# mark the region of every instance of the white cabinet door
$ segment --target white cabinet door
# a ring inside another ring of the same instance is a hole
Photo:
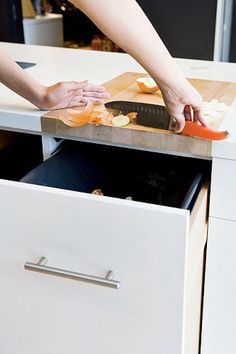
[[[186,255],[188,246],[189,218],[188,211],[61,190],[6,181],[0,181],[0,194],[1,198],[0,211],[0,352],[6,354],[177,354],[187,353],[184,347],[186,278]],[[25,270],[24,262],[36,262],[43,256],[47,257],[49,266],[87,274],[102,277],[110,270],[115,271],[115,279],[120,281],[120,289],[114,289]]]
[[[236,354],[236,222],[219,219],[210,218],[209,227],[208,245],[207,250],[206,283],[204,300],[202,350],[201,354]]]
[[[221,159],[213,158],[212,175],[211,195],[210,212],[210,216],[225,219],[232,220],[236,220],[236,190],[235,186],[236,166],[236,161],[232,160]]]

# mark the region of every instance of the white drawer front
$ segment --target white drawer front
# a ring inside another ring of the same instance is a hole
[[[212,176],[211,196],[210,211],[210,216],[226,219],[232,220],[236,220],[236,161],[231,160],[217,159],[213,159]]]
[[[101,197],[11,182],[1,181],[0,186],[1,203],[0,208],[1,227],[0,254],[0,342],[1,352],[5,354],[53,354],[133,354],[180,354],[185,353],[183,341],[184,322],[186,247],[189,224],[189,215],[187,211]],[[115,278],[122,283],[118,290],[24,270],[24,262],[37,262],[41,256],[47,256],[49,266],[102,277],[110,270],[115,271]]]
[[[235,255],[236,249],[236,222],[210,218],[207,254],[206,281],[203,320],[203,328],[202,349],[201,354],[220,354],[224,353],[231,354],[236,354],[236,338],[235,334],[236,322],[236,259]]]

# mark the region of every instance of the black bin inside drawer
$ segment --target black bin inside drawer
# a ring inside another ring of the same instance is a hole
[[[210,168],[208,161],[202,161],[195,159],[186,158],[130,149],[75,142],[66,142],[60,149],[60,150],[49,159],[29,173],[21,180],[24,182],[83,192],[90,193],[99,188],[105,196],[113,197],[167,206],[187,209],[191,210],[203,182],[209,174]]]
[[[24,176],[27,172],[31,170],[43,162],[42,148],[41,137],[27,134],[20,133],[6,132],[0,131],[0,179],[4,179],[17,181]],[[3,139],[4,143],[1,141]]]

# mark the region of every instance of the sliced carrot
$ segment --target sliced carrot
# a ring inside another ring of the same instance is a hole
[[[89,100],[86,106],[83,110],[67,109],[68,116],[68,120],[72,121],[72,122],[76,123],[76,126],[81,126],[86,125],[89,121],[92,113],[94,109],[93,103],[90,101]]]
[[[185,126],[181,133],[183,135],[191,136],[196,137],[212,140],[221,140],[226,139],[229,135],[230,134],[226,131],[216,131],[206,127],[190,121],[186,121],[185,124]]]

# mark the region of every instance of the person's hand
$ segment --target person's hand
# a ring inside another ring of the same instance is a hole
[[[105,88],[101,86],[90,83],[86,81],[80,82],[72,81],[70,82],[60,82],[54,85],[47,87],[42,87],[42,93],[38,99],[33,103],[39,108],[43,110],[51,110],[79,106],[83,105],[89,100],[94,103],[101,103],[105,99],[109,98],[110,94],[106,92]]]
[[[176,131],[181,132],[185,125],[185,120],[190,120],[198,123],[199,121],[202,125],[207,126],[206,120],[203,114],[202,107],[202,103],[203,103],[201,95],[198,92],[188,81],[184,79],[174,87],[168,87],[164,85],[159,85],[162,92],[164,101],[167,109],[176,122]]]

